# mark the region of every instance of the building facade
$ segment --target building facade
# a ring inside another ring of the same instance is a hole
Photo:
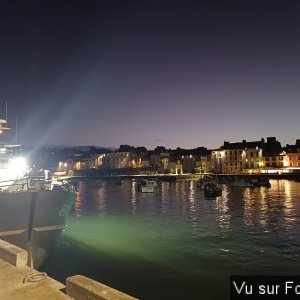
[[[112,169],[131,168],[140,168],[141,166],[141,156],[133,152],[112,152],[110,153],[104,154],[103,161],[103,167],[106,168]]]
[[[269,168],[281,168],[286,166],[286,159],[279,142],[273,137],[268,137],[266,143],[264,139],[259,140],[261,141],[248,142],[244,139],[242,142],[234,143],[224,142],[224,145],[212,152],[212,168],[214,172],[225,174],[259,173],[264,169]]]

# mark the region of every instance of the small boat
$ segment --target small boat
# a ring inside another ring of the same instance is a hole
[[[153,186],[142,186],[141,188],[141,192],[144,193],[154,193],[156,190],[157,189]]]
[[[234,187],[253,187],[253,184],[247,180],[246,180],[243,178],[237,178],[231,182],[231,186]]]
[[[155,192],[158,188],[158,184],[156,180],[145,180],[141,183],[139,188],[142,193],[151,193]]]
[[[219,176],[218,179],[218,183],[221,184],[231,184],[232,180],[231,176]]]
[[[212,183],[207,184],[204,190],[204,195],[207,199],[208,198],[218,197],[222,195],[222,189],[219,185],[212,182]]]
[[[205,190],[207,185],[211,184],[212,183],[216,183],[216,180],[211,176],[207,175],[205,176],[201,179],[198,180],[196,184],[196,186],[203,190]]]
[[[90,187],[99,188],[103,187],[105,185],[105,181],[101,179],[91,179],[93,180],[88,180],[88,184]]]
[[[270,188],[271,186],[270,181],[269,183],[269,178],[267,177],[256,177],[258,178],[254,178],[250,181],[253,186],[256,187],[265,187]]]

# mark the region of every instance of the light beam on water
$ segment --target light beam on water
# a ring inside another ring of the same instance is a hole
[[[300,222],[300,183],[288,181],[271,181],[272,188],[251,188],[241,189],[223,185],[223,195],[217,199],[207,200],[192,180],[173,183],[163,182],[157,194],[143,194],[135,190],[135,182],[128,180],[121,187],[108,182],[100,189],[90,189],[85,183],[81,184],[74,212],[69,221],[69,226],[63,234],[54,254],[43,267],[51,275],[62,280],[68,275],[83,274],[142,299],[193,299],[208,299],[229,299],[229,276],[242,274],[253,275],[298,275],[300,264],[298,255],[300,248],[299,226]]]

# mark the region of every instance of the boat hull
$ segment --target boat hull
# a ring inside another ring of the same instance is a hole
[[[253,187],[253,185],[249,182],[232,182],[231,186],[234,187]]]
[[[156,190],[157,189],[153,186],[142,186],[141,188],[141,192],[144,193],[154,193]]]
[[[0,238],[29,251],[29,256],[28,264],[37,269],[46,259],[55,246],[57,240],[62,230],[65,228],[66,220],[72,205],[76,198],[76,194],[71,192],[54,191],[48,190],[29,190],[11,193],[0,192]]]

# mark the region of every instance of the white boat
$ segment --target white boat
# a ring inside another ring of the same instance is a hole
[[[0,238],[15,245],[27,250],[29,254],[28,265],[34,268],[38,268],[45,260],[50,253],[54,248],[61,231],[65,228],[66,220],[73,203],[76,198],[76,191],[72,186],[62,182],[54,182],[46,176],[43,178],[31,178],[26,169],[26,165],[20,156],[14,158],[13,153],[16,147],[2,144],[0,146]]]
[[[142,193],[152,193],[156,191],[158,187],[158,184],[156,180],[144,180],[142,184],[140,185],[140,189]]]
[[[156,188],[152,186],[142,186],[141,188],[141,192],[144,193],[154,193],[156,190]]]

